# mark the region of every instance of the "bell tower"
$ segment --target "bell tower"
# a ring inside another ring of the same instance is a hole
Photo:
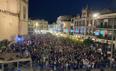
[[[85,9],[82,9],[82,13],[81,17],[84,18],[90,17],[89,16],[89,10],[87,5]]]

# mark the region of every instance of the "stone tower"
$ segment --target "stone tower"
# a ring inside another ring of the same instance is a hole
[[[84,9],[82,9],[82,13],[81,17],[84,18],[90,17],[89,16],[89,11],[88,6]]]

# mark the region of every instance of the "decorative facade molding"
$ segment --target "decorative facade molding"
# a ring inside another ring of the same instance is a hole
[[[14,13],[9,11],[0,9],[0,12],[7,14],[14,16],[18,16],[19,14],[18,13]]]

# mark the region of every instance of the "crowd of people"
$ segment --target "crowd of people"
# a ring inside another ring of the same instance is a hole
[[[41,69],[47,68],[48,69],[56,70],[60,71],[60,69],[63,70],[70,70],[94,68],[107,68],[111,66],[114,67],[116,67],[115,65],[116,63],[116,57],[111,55],[110,48],[107,44],[102,44],[98,43],[92,44],[88,46],[89,45],[84,45],[83,43],[79,43],[70,39],[61,37],[57,37],[50,34],[41,34],[37,35],[31,35],[30,38],[27,39],[22,42],[15,43],[9,44],[11,42],[5,41],[0,43],[1,44],[0,48],[1,47],[0,53],[16,53],[16,57],[23,58],[31,57],[33,62],[33,66],[38,67]]]

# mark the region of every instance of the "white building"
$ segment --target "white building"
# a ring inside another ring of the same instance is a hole
[[[60,28],[61,32],[66,32],[66,30],[68,30],[67,33],[69,33],[71,29],[72,25],[71,20],[72,16],[60,16],[57,18],[57,22],[56,20],[57,24],[59,24],[60,25],[59,30]]]

